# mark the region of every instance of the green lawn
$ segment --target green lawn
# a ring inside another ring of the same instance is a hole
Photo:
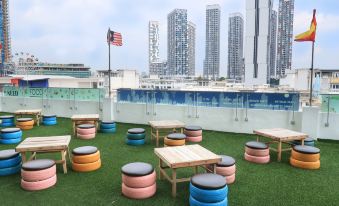
[[[188,205],[189,192],[187,183],[179,183],[177,188],[178,194],[176,198],[171,198],[171,186],[166,180],[157,181],[157,192],[155,196],[146,200],[131,200],[121,196],[121,177],[120,168],[126,163],[138,161],[148,162],[156,166],[157,160],[153,152],[154,143],[150,143],[150,130],[148,126],[118,123],[116,134],[98,134],[94,140],[81,140],[72,138],[70,148],[87,145],[94,145],[101,150],[102,166],[99,170],[89,173],[81,173],[73,172],[68,161],[68,174],[63,174],[61,165],[58,165],[58,183],[52,188],[37,192],[28,192],[21,189],[20,184],[20,174],[0,178],[0,205],[126,205],[130,206],[135,205]],[[253,164],[243,160],[244,146],[245,142],[256,139],[254,135],[238,134],[209,131],[204,131],[201,145],[218,154],[232,155],[236,160],[237,171],[235,184],[229,186],[229,205],[234,206],[261,206],[268,205],[272,206],[297,205],[339,205],[339,160],[339,144],[335,142],[317,142],[316,144],[321,150],[321,170],[311,171],[293,168],[288,164],[289,153],[285,152],[281,163],[276,162],[276,153],[271,153],[271,163],[264,165]],[[29,131],[24,131],[24,137],[62,135],[71,134],[71,123],[69,119],[63,118],[58,118],[58,126],[41,126]],[[129,146],[124,143],[126,130],[133,127],[145,127],[147,131],[147,145],[137,147]],[[178,176],[188,176],[194,173],[192,168],[179,171]],[[59,154],[42,154],[38,158],[46,157],[59,158]],[[0,149],[14,148],[16,145],[0,145]]]

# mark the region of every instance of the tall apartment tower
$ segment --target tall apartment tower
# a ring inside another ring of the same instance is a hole
[[[0,52],[0,71],[1,75],[3,74],[4,70],[4,62],[11,62],[11,58],[12,56],[11,51],[11,47],[10,28],[9,13],[9,9],[8,0],[0,0],[0,45],[1,43]]]
[[[285,75],[286,70],[290,70],[291,69],[292,61],[292,53],[293,31],[294,9],[294,0],[279,0],[279,4],[278,25],[278,29],[277,52],[277,75],[281,77]]]
[[[270,62],[269,66],[270,70],[270,75],[268,75],[272,78],[276,78],[277,77],[276,70],[276,55],[277,37],[277,12],[274,10],[272,10],[271,16],[271,20],[270,40]]]
[[[204,78],[211,79],[215,80],[215,79],[219,78],[220,70],[220,20],[221,10],[219,5],[217,4],[213,4],[215,5],[207,5],[206,12],[206,33],[205,54],[203,74]]]
[[[167,51],[168,58],[167,59],[167,70],[168,68],[167,74],[171,76],[184,77],[189,75],[188,70],[188,42],[187,33],[188,35],[187,28],[188,30],[187,21],[187,9],[176,9],[169,13],[167,17],[168,21],[167,40],[168,44]]]
[[[244,25],[244,21],[243,17],[241,13],[231,13],[229,17],[228,28],[228,62],[227,77],[231,79],[239,80],[243,80],[244,75],[243,64],[243,51]]]
[[[188,75],[190,76],[194,76],[195,74],[195,48],[196,30],[196,26],[194,23],[190,22],[188,22],[188,30],[187,28],[188,35],[187,33],[188,39]]]
[[[149,21],[148,29],[149,41],[149,74],[152,75],[160,75],[161,71],[159,71],[159,66],[155,66],[155,62],[156,64],[159,60],[159,22],[155,21]]]
[[[272,6],[272,0],[246,0],[246,27],[245,50],[245,85],[249,86],[267,84],[269,77],[269,71],[270,31],[270,21]]]

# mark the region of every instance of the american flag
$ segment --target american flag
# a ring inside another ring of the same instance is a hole
[[[107,35],[107,40],[108,44],[111,44],[117,46],[122,46],[122,37],[121,33],[116,32],[112,31],[109,28]]]

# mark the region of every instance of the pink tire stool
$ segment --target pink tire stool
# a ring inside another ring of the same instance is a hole
[[[192,136],[187,136],[186,141],[189,142],[201,142],[202,140],[202,136],[190,137]]]
[[[156,192],[156,183],[148,187],[141,188],[137,188],[127,187],[123,182],[122,185],[122,194],[127,197],[133,199],[144,199],[152,197]]]
[[[235,174],[236,170],[236,166],[235,164],[231,166],[226,167],[228,166],[217,166],[216,169],[216,173],[223,176],[229,176]]]
[[[94,133],[90,134],[85,134],[87,135],[81,134],[77,134],[77,137],[81,139],[94,139],[96,135],[97,134]]]
[[[37,160],[34,160],[26,162],[22,164],[22,169],[21,173],[22,177],[21,183],[21,187],[26,190],[33,191],[46,189],[56,184],[57,179],[56,172],[56,168],[55,161],[47,159],[41,159]]]
[[[202,140],[202,128],[199,126],[185,126],[184,131],[184,133],[187,137],[186,141],[191,142],[201,142]]]
[[[96,132],[96,128],[94,124],[80,124],[82,125],[78,125],[76,131],[77,129],[77,137],[81,138],[82,139],[91,139],[95,138]]]
[[[246,146],[245,148],[245,152],[250,155],[253,156],[265,156],[269,155],[269,151],[268,147],[267,149],[253,149]]]
[[[226,180],[226,182],[229,186],[229,184],[233,184],[235,181],[235,173],[229,176],[225,176]]]
[[[147,163],[139,162],[131,163],[125,165],[121,168],[122,176],[122,194],[128,198],[137,199],[143,199],[148,198],[154,195],[156,191],[156,174],[153,166]]]
[[[22,178],[21,183],[21,187],[26,190],[31,191],[36,191],[46,189],[51,187],[55,185],[57,181],[57,178],[56,173],[55,175],[49,178],[44,180],[31,182],[23,180]]]
[[[90,128],[86,129],[78,128],[76,129],[78,134],[82,135],[86,135],[95,133],[96,131],[95,126],[94,128]]]
[[[253,156],[246,153],[244,155],[245,160],[249,161],[250,162],[261,164],[264,164],[269,163],[270,159],[270,158],[269,154],[268,156]]]
[[[222,158],[221,162],[217,163],[216,168],[216,173],[225,177],[226,178],[226,182],[227,184],[231,184],[234,183],[235,179],[236,167],[236,162],[234,158],[229,156],[223,155],[218,155]]]

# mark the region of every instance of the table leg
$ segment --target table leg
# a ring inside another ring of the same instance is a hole
[[[95,123],[96,127],[96,133],[99,127],[98,121],[96,119]]]
[[[277,149],[278,154],[278,158],[277,159],[279,163],[281,160],[282,147],[282,143],[280,140],[278,143],[278,151]]]
[[[67,170],[66,155],[67,151],[66,150],[62,150],[64,151],[61,151],[62,162],[64,174],[67,174]]]
[[[75,133],[76,120],[75,122],[73,119],[72,123],[73,131],[73,135],[76,136]]]
[[[197,174],[198,172],[198,166],[195,166],[194,169],[194,173]]]
[[[176,169],[174,169],[176,168],[172,169],[172,196],[175,197],[176,197],[176,181],[177,183],[176,174]]]
[[[304,139],[301,140],[301,145],[304,146]]]
[[[163,166],[161,158],[159,158],[159,180],[162,180],[163,179],[163,175],[161,171],[162,169],[162,164]]]
[[[159,144],[159,129],[156,129],[156,145],[158,148]]]
[[[184,131],[182,127],[181,129],[181,133],[185,133],[182,131]]]
[[[216,164],[213,164],[213,173],[216,174]]]
[[[25,163],[27,161],[26,156],[26,152],[21,152],[21,154],[22,162]]]
[[[259,140],[259,136],[257,136],[257,142],[259,142],[260,138]]]

